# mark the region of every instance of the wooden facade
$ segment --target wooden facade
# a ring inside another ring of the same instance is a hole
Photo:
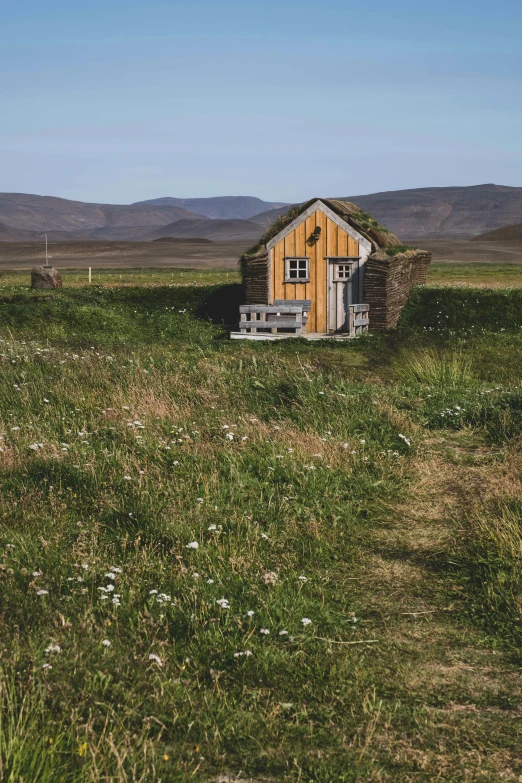
[[[327,318],[328,308],[328,258],[348,257],[360,259],[361,255],[358,241],[320,210],[316,210],[288,234],[277,242],[269,251],[269,269],[270,299],[293,300],[310,300],[312,304],[309,316],[307,332],[328,332]],[[285,282],[285,261],[286,257],[308,257],[310,268],[309,283]],[[318,226],[321,230],[318,241],[309,239]],[[360,287],[362,277],[357,270],[357,286]],[[359,292],[356,298],[358,303],[360,299]]]

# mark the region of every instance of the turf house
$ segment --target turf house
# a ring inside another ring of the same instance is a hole
[[[242,257],[241,264],[245,293],[245,304],[241,306],[239,330],[231,333],[233,339],[273,340],[295,336],[309,338],[352,338],[372,329],[389,329],[396,325],[412,286],[425,283],[431,256],[429,252],[405,246],[397,237],[352,203],[337,199],[320,199],[316,198],[289,210],[275,221],[258,243]]]

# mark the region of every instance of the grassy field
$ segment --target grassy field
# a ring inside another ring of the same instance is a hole
[[[237,269],[214,268],[208,269],[145,267],[137,268],[94,268],[92,272],[92,286],[132,286],[205,285],[238,282],[240,278]],[[432,285],[491,288],[522,287],[522,264],[501,264],[433,262],[430,267],[428,283]],[[30,270],[0,269],[0,289],[18,287],[25,290],[30,283]],[[60,270],[64,287],[84,287],[88,281],[88,269],[66,268]]]
[[[206,285],[191,274],[159,288],[154,278],[135,280],[144,285],[74,287],[35,295],[8,277],[0,295],[0,613],[3,631],[0,664],[0,780],[10,783],[256,781],[489,782],[521,780],[522,583],[522,291],[424,287],[414,293],[397,331],[338,345],[291,340],[271,345],[230,342],[223,321],[231,322],[240,296],[239,285]]]
[[[123,269],[109,268],[93,269],[91,275],[91,285],[95,287],[99,286],[108,287],[188,285],[186,286],[239,282],[240,278],[239,270],[233,269],[197,269],[183,268],[169,269],[150,267],[142,268],[127,268]],[[22,291],[27,289],[30,284],[30,270],[0,269],[0,290],[18,288]],[[67,288],[84,288],[88,283],[88,269],[65,269],[60,270],[63,286]]]
[[[453,263],[435,262],[430,265],[428,279],[429,285],[458,285],[476,287],[522,287],[522,265],[514,263],[510,264],[476,263]]]

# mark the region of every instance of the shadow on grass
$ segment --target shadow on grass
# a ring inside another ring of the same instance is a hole
[[[245,302],[245,294],[244,285],[240,283],[234,283],[212,288],[207,296],[201,303],[196,311],[196,317],[208,320],[217,325],[223,325],[230,328],[236,327],[239,320],[239,307]]]

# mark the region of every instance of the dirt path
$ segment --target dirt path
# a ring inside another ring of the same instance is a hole
[[[430,443],[420,459],[408,502],[401,508],[387,510],[388,523],[382,526],[368,547],[368,560],[362,570],[358,596],[366,620],[380,643],[367,653],[374,656],[380,682],[376,681],[375,720],[368,740],[361,751],[372,760],[369,780],[382,781],[522,781],[522,669],[510,660],[509,652],[494,648],[484,633],[471,624],[464,613],[467,598],[451,569],[452,542],[458,534],[458,518],[463,508],[499,493],[522,495],[522,487],[515,468],[508,460],[492,466],[490,450],[461,443],[457,437]]]

